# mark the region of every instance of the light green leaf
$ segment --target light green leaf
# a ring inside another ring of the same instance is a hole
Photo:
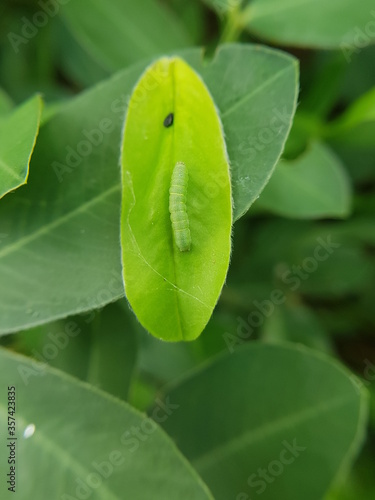
[[[59,108],[42,127],[33,160],[30,178],[27,187],[4,199],[0,205],[0,234],[7,235],[0,244],[0,282],[7,286],[0,286],[0,334],[16,331],[102,306],[123,296],[120,245],[120,201],[121,188],[119,162],[122,131],[127,102],[134,87],[145,67],[143,63],[122,72]],[[200,50],[192,49],[183,53],[184,60],[201,76],[212,96],[222,119],[230,162],[234,208],[234,218],[239,218],[259,195],[270,176],[283,148],[295,110],[297,67],[294,59],[280,52],[255,46],[230,45],[221,47],[211,62],[204,61]]]
[[[190,45],[190,40],[183,25],[161,2],[154,0],[113,0],[109,3],[105,0],[93,0],[89,2],[82,0],[73,0],[61,6],[60,15],[74,41],[69,41],[61,47],[65,63],[79,80],[85,79],[84,83],[88,83],[88,75],[83,75],[80,65],[87,58],[81,57],[85,52],[90,62],[86,66],[91,69],[91,84],[98,80],[94,76],[104,70],[108,75],[143,58],[153,56]],[[78,57],[74,46],[74,42],[78,45]]]
[[[175,413],[162,425],[209,486],[217,500],[233,498],[247,500],[261,493],[264,500],[279,498],[315,500],[320,499],[332,484],[350,465],[362,441],[365,428],[367,401],[358,381],[346,370],[325,356],[303,348],[251,344],[230,355],[220,357],[166,391],[170,399],[183,407],[184,411]]]
[[[9,114],[0,116],[0,198],[11,191],[26,183],[28,177],[30,160],[35,144],[38,132],[42,108],[42,101],[40,96],[35,96]]]
[[[209,92],[198,75],[181,58],[163,58],[154,63],[142,76],[131,97],[125,125],[122,160],[123,204],[121,222],[122,255],[126,295],[140,322],[155,336],[169,341],[192,340],[199,336],[211,316],[225,280],[230,258],[232,214],[230,177],[228,161],[221,123]],[[167,117],[174,121],[165,125]]]
[[[345,113],[332,123],[328,124],[326,132],[327,137],[335,142],[343,143],[347,147],[353,146],[358,147],[372,148],[374,146],[375,128],[375,86],[353,103]]]
[[[353,103],[340,120],[347,127],[353,127],[362,123],[375,122],[375,86],[370,91],[364,94],[357,100]]]
[[[17,470],[16,497],[22,500],[33,498],[69,500],[85,496],[101,500],[146,499],[161,500],[182,498],[203,499],[213,499],[208,489],[156,423],[127,404],[108,395],[63,373],[1,349],[0,354],[0,377],[4,384],[16,387],[16,422],[17,456],[23,458]],[[0,403],[0,412],[4,421],[9,410],[3,397]],[[2,472],[8,471],[7,455],[2,452],[0,460]],[[1,449],[6,450],[5,433],[1,433]],[[155,416],[166,418],[162,405]],[[39,480],[42,466],[44,480]]]
[[[268,184],[257,202],[258,206],[279,215],[295,218],[345,217],[349,213],[351,201],[351,190],[347,175],[339,159],[328,147],[318,143],[313,143],[308,150],[300,157],[293,161],[281,160]]]

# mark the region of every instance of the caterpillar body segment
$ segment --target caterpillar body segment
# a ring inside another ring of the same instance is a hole
[[[169,193],[169,208],[170,216],[174,238],[176,245],[181,252],[185,252],[190,251],[191,245],[191,236],[186,205],[186,200],[188,184],[188,172],[186,166],[183,162],[177,162],[172,173],[171,183]]]

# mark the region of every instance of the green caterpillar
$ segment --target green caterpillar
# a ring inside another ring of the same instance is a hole
[[[186,166],[183,162],[177,162],[172,173],[171,183],[169,193],[169,209],[173,232],[176,245],[181,252],[190,251],[191,245],[191,238],[188,215],[186,205],[186,199],[188,183],[188,172]]]

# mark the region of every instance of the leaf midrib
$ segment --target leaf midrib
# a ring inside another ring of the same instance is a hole
[[[191,459],[194,466],[200,473],[210,468],[217,462],[224,460],[229,456],[237,453],[242,449],[247,447],[266,437],[271,436],[282,430],[297,426],[319,415],[327,412],[338,407],[343,406],[352,399],[352,395],[347,395],[344,397],[334,398],[324,402],[311,408],[306,408],[300,411],[288,415],[270,423],[267,423],[231,439],[219,446],[213,448],[200,456]]]
[[[186,340],[182,323],[181,318],[181,310],[179,297],[179,293],[174,287],[174,292],[176,312],[177,319],[181,336],[181,340]],[[176,112],[176,86],[175,69],[176,65],[173,61],[172,72],[172,90],[173,94],[172,98],[173,104],[172,108],[174,113]],[[174,235],[172,235],[173,244],[172,248],[173,262],[173,266],[174,280],[176,287],[180,288],[177,284],[177,277],[176,270],[177,268],[175,252],[176,246],[174,242]],[[174,157],[175,139],[175,127],[172,127],[172,154]],[[174,168],[173,164],[171,171],[172,172]],[[171,173],[170,178],[172,178],[172,173]]]
[[[244,96],[223,112],[221,114],[221,119],[226,119],[228,115],[229,115],[237,109],[242,107],[243,105],[254,97],[279,78],[288,71],[293,70],[293,65],[288,65],[276,73],[271,76],[255,89],[251,92],[249,94],[245,94]]]
[[[86,211],[90,207],[95,205],[104,199],[117,191],[120,191],[120,184],[116,184],[99,195],[77,207],[73,210],[64,214],[60,217],[51,222],[40,227],[34,232],[23,237],[0,250],[0,259],[16,251],[25,246],[29,243],[48,233],[74,217],[78,214]]]

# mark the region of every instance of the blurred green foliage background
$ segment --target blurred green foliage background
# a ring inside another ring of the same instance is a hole
[[[222,42],[259,43],[286,51],[298,59],[300,66],[300,91],[296,115],[283,155],[269,183],[246,215],[235,223],[233,231],[233,251],[227,281],[213,316],[200,338],[191,344],[164,344],[148,335],[129,312],[125,299],[107,307],[91,322],[86,321],[90,313],[73,319],[86,334],[80,335],[54,359],[48,360],[51,365],[109,391],[141,410],[146,410],[164,385],[173,381],[222,352],[234,352],[244,344],[257,340],[274,344],[289,342],[302,344],[336,358],[361,378],[371,397],[371,408],[366,443],[345,484],[329,494],[329,500],[357,500],[375,498],[375,306],[375,45],[375,8],[372,2],[317,2],[312,6],[291,8],[282,13],[283,2],[261,1],[248,2],[156,0],[100,2],[64,1],[48,14],[44,24],[41,3],[31,0],[2,0],[0,11],[0,110],[5,112],[39,92],[45,101],[42,124],[68,103],[70,99],[120,70],[145,59],[193,46],[203,46],[208,62]],[[69,318],[1,337],[1,344],[13,350],[35,358],[49,341],[48,334],[66,327]],[[243,144],[243,155],[268,146],[258,135],[258,141]],[[113,323],[104,339],[100,333],[108,321]],[[95,361],[99,353],[105,354],[98,365]]]

